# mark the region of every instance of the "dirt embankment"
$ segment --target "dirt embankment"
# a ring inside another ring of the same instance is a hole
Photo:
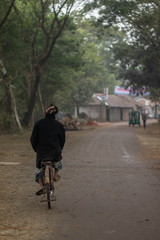
[[[160,169],[160,124],[155,123],[155,124],[148,125],[146,129],[141,128],[137,128],[136,131],[137,136],[139,141],[142,148],[142,153],[144,154],[146,158],[151,159],[157,160],[157,163],[152,167],[159,169]]]

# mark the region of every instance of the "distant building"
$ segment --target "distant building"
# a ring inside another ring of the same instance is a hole
[[[158,105],[158,103],[156,103],[150,100],[149,98],[141,96],[139,96],[135,98],[136,101],[141,104],[145,106],[143,107],[148,110],[148,117],[150,118],[154,118],[156,113],[157,116],[160,112]]]
[[[85,104],[79,108],[80,113],[85,113],[90,119],[95,120],[102,122],[109,121],[113,122],[114,121],[127,121],[128,119],[128,115],[130,110],[137,110],[141,111],[142,107],[144,106],[143,104],[136,101],[131,97],[126,95],[110,95],[95,93],[92,98],[92,101],[91,101],[86,104]]]

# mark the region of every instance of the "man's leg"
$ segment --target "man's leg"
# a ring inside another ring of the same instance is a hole
[[[56,181],[58,181],[59,180],[58,169],[55,168],[54,179]]]
[[[44,193],[44,189],[42,177],[42,172],[41,171],[43,170],[36,168],[36,174],[35,179],[37,183],[38,181],[40,188],[36,193],[36,195],[40,195]]]
[[[38,182],[40,186],[40,189],[44,188],[43,187],[43,183],[42,179],[43,173],[43,169],[41,168],[42,166],[41,167],[41,162],[39,158],[37,156],[36,161],[36,167],[35,171],[36,175],[36,182]]]
[[[57,181],[61,178],[58,173],[60,169],[61,171],[62,167],[62,164],[60,160],[59,162],[55,162],[53,165],[54,171],[55,169],[54,174],[54,181]]]
[[[40,188],[36,193],[36,195],[39,195],[44,194],[44,188],[42,178],[43,177],[39,177],[38,180],[39,186],[40,184]]]
[[[42,177],[41,176],[38,180],[40,187],[40,189],[43,189],[44,186],[43,185]]]
[[[58,174],[58,170],[59,169],[55,168],[54,179],[55,182],[59,180],[60,180],[61,176]]]

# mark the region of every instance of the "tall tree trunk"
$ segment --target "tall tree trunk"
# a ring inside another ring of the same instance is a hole
[[[2,80],[4,84],[5,88],[6,98],[6,111],[10,120],[8,123],[8,127],[10,130],[12,123],[11,119],[12,115],[12,101],[10,89],[10,80],[8,79],[7,72],[4,66],[1,58],[1,53],[0,56],[0,71],[2,76]]]
[[[40,66],[38,65],[36,65],[35,70],[35,76],[34,85],[31,91],[31,93],[28,104],[27,110],[24,116],[23,120],[23,124],[25,127],[29,126],[31,122],[32,114],[34,108],[36,97],[37,92],[41,76],[42,72]]]
[[[12,91],[12,87],[10,85],[10,90],[12,99],[13,109],[15,116],[16,121],[18,126],[21,131],[23,131],[19,118],[16,104],[16,101]]]
[[[7,98],[6,103],[6,110],[9,115],[12,116],[12,100],[10,90],[10,82],[7,76],[3,76],[3,81],[5,86],[5,90],[7,95],[6,98]]]
[[[45,110],[43,102],[41,93],[40,86],[38,86],[38,92],[41,106],[43,114],[45,113]]]
[[[36,94],[38,89],[39,84],[42,73],[41,68],[51,56],[52,52],[57,40],[60,36],[67,22],[72,8],[75,1],[76,0],[70,0],[60,1],[54,2],[56,1],[41,1],[39,0],[40,5],[39,6],[41,10],[42,11],[38,11],[42,14],[35,14],[37,18],[37,23],[35,26],[35,30],[32,36],[28,35],[28,31],[26,32],[25,37],[26,42],[28,43],[31,48],[32,55],[31,59],[35,70],[35,75],[33,87],[31,90],[31,94],[28,103],[27,110],[24,116],[23,121],[24,126],[29,126],[31,121],[32,114],[34,107],[36,98]],[[36,45],[39,40],[39,30],[41,30],[43,35],[44,41],[44,43],[42,47],[42,52],[37,55]],[[45,22],[46,18],[46,15],[48,15],[48,6],[50,9],[51,7],[54,14],[50,24],[50,25],[46,26]],[[64,16],[62,17],[60,16],[63,11],[64,9]],[[57,8],[55,5],[55,2],[59,4]],[[20,13],[16,7],[16,12]],[[35,9],[32,10],[35,11]],[[23,22],[23,17],[22,20]]]
[[[79,111],[79,104],[76,104],[77,113],[77,117],[79,117],[80,112]]]

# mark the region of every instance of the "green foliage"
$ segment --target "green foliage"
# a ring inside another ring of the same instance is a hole
[[[95,1],[95,0],[88,4],[85,10],[87,11],[90,9],[95,8],[99,9],[99,18],[96,22],[106,27],[114,26],[118,26],[125,34],[123,41],[120,39],[113,44],[113,48],[116,60],[119,60],[119,65],[121,66],[120,77],[124,81],[126,85],[131,85],[135,88],[143,87],[143,86],[155,88],[160,88],[160,44],[160,2],[157,0],[150,0],[152,1],[144,0],[122,0],[124,1],[112,0],[113,1],[108,0],[102,1],[104,0]]]
[[[118,68],[115,64],[113,57],[113,50],[111,46],[114,40],[121,36],[112,28],[107,30],[103,27],[96,26],[95,21],[83,18],[81,15],[77,16],[77,11],[70,15],[61,35],[56,39],[56,43],[46,63],[42,64],[41,60],[47,51],[51,38],[55,36],[58,29],[58,24],[53,28],[50,36],[47,41],[47,34],[49,31],[51,23],[55,16],[52,6],[53,1],[38,1],[16,0],[16,3],[9,16],[0,33],[0,41],[3,59],[8,76],[12,84],[13,89],[13,93],[16,99],[17,108],[19,115],[21,121],[25,114],[31,93],[34,88],[34,82],[36,73],[35,68],[36,64],[40,62],[41,77],[39,85],[41,90],[42,99],[44,107],[48,106],[51,102],[58,105],[60,110],[73,114],[75,105],[79,106],[89,101],[94,92],[103,92],[104,87],[109,87],[109,93],[113,93],[114,85],[116,85]],[[1,80],[0,85],[0,93],[1,109],[3,113],[5,109],[5,89],[4,84]],[[43,115],[39,99],[37,91],[35,105],[34,109],[35,119]],[[63,21],[65,12],[61,12],[58,19],[60,25]],[[42,19],[40,16],[42,13],[42,2],[44,2],[45,11]],[[1,7],[0,11],[5,14],[5,10]],[[9,1],[5,0],[6,6],[9,6]],[[2,121],[7,122],[7,119]]]
[[[90,100],[93,93],[98,91],[103,92],[104,87],[109,87],[110,93],[113,93],[114,85],[116,85],[116,76],[114,75],[114,71],[110,71],[111,67],[109,63],[113,65],[113,58],[111,62],[111,55],[109,48],[107,48],[107,41],[110,36],[103,41],[103,42],[99,40],[96,34],[96,29],[94,25],[91,21],[87,20],[77,19],[76,22],[70,19],[62,35],[58,40],[52,55],[44,69],[44,73],[43,78],[41,82],[41,91],[43,96],[43,100],[46,107],[50,102],[53,102],[59,106],[62,111],[74,113],[74,106],[77,105],[83,104]],[[108,50],[104,50],[106,47]]]
[[[152,101],[156,102],[160,102],[160,89],[150,88],[149,87],[150,94],[151,92],[151,97]]]

